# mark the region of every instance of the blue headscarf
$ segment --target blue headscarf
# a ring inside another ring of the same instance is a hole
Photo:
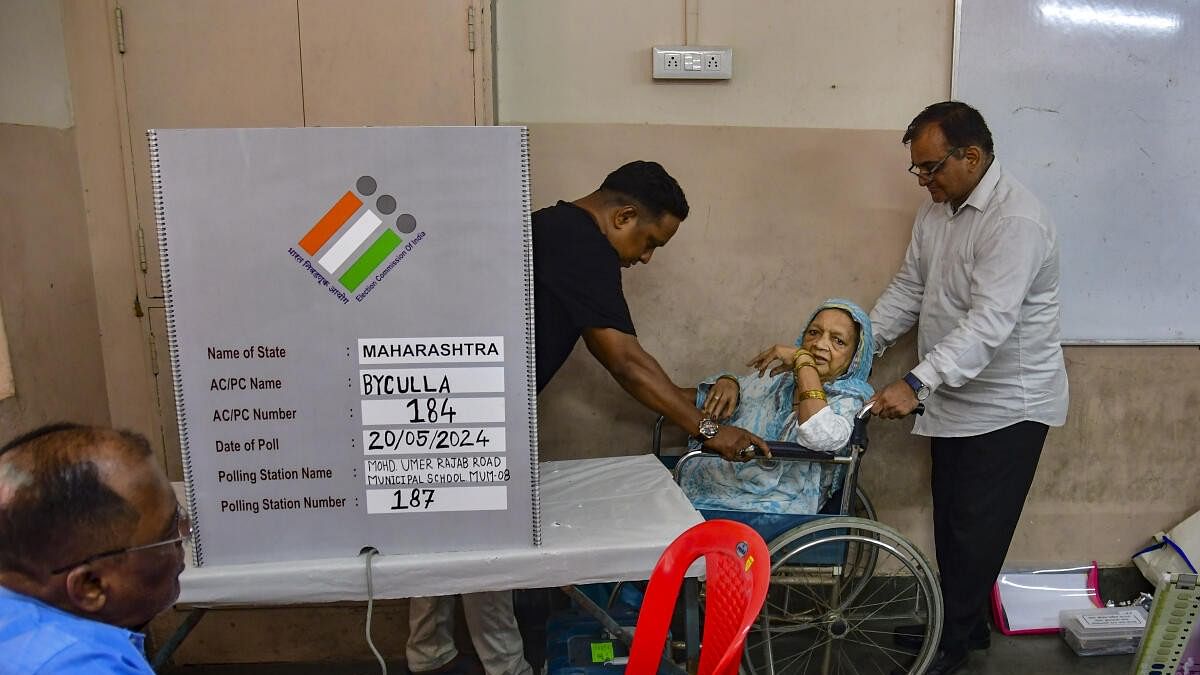
[[[869,316],[861,307],[849,300],[838,298],[832,298],[823,302],[810,316],[805,325],[806,330],[819,313],[827,309],[839,309],[848,313],[859,329],[858,344],[854,355],[845,373],[829,383],[824,384],[826,394],[852,396],[864,402],[872,396],[874,391],[868,381],[873,362],[873,331]],[[798,347],[803,345],[803,333],[795,342]]]
[[[759,377],[757,373],[737,377],[740,388],[740,399],[737,409],[726,423],[741,427],[768,440],[783,439],[783,429],[791,413],[795,379],[787,374]],[[873,389],[867,380],[873,363],[873,334],[869,315],[854,302],[840,298],[830,298],[815,309],[804,324],[805,331],[819,312],[829,309],[839,309],[848,313],[859,329],[857,348],[846,371],[836,379],[822,384],[828,397],[847,397],[855,400],[856,407],[861,407],[873,394]],[[708,391],[719,375],[705,381],[698,386],[696,406],[701,408]],[[799,347],[803,345],[804,329],[794,343]]]

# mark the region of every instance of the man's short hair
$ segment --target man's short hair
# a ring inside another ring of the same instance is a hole
[[[0,568],[38,577],[65,560],[91,555],[138,522],[139,514],[133,506],[107,484],[95,459],[100,447],[110,447],[131,458],[144,459],[153,452],[144,436],[132,432],[60,423],[45,426],[20,436],[0,447]]]
[[[929,105],[911,121],[901,141],[907,145],[930,124],[937,124],[951,147],[962,148],[973,145],[982,148],[988,155],[993,154],[993,140],[990,130],[979,111],[967,104],[957,101],[947,101]]]
[[[651,219],[658,220],[665,211],[682,221],[688,216],[690,208],[682,189],[676,180],[657,162],[637,160],[626,164],[609,174],[601,185],[600,190],[617,194],[633,201],[645,210]]]

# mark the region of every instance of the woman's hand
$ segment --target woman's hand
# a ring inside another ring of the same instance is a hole
[[[795,345],[788,345],[778,344],[765,350],[750,361],[747,365],[758,370],[760,378],[770,367],[770,375],[775,376],[787,372],[792,372],[796,365],[796,355],[799,350]]]
[[[737,382],[730,378],[722,377],[710,388],[702,409],[705,415],[717,420],[727,419],[734,411],[738,404],[740,392]]]

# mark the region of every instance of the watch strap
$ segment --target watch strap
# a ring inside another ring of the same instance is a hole
[[[927,385],[923,382],[915,375],[910,371],[904,375],[903,380],[913,389],[914,393],[920,392],[922,388],[927,388]]]

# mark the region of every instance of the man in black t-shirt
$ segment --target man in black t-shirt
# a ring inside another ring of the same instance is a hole
[[[621,269],[640,263],[649,263],[656,249],[668,243],[690,211],[681,186],[657,162],[633,161],[612,172],[595,192],[571,202],[561,202],[532,214],[535,299],[536,379],[539,393],[564,363],[581,336],[591,353],[632,397],[698,438],[709,449],[732,461],[745,461],[757,450],[769,455],[764,441],[741,428],[719,425],[694,406],[694,392],[674,385],[657,361],[640,346],[622,290]],[[531,668],[523,657],[521,638],[512,609],[511,591],[463,594],[464,609],[474,644],[487,675],[529,675]],[[412,598],[410,608],[409,668],[415,673],[434,672],[451,675],[471,671],[457,656],[449,626],[453,608],[452,595],[435,598]]]
[[[540,393],[566,359],[581,336],[589,350],[623,388],[639,402],[704,441],[705,446],[730,460],[745,459],[756,447],[767,453],[764,441],[737,427],[720,427],[695,407],[693,393],[674,384],[656,361],[639,344],[622,290],[621,268],[650,261],[656,249],[667,244],[689,213],[688,201],[678,183],[657,162],[633,161],[612,172],[595,192],[569,203],[561,202],[532,214],[533,227],[537,388]]]

